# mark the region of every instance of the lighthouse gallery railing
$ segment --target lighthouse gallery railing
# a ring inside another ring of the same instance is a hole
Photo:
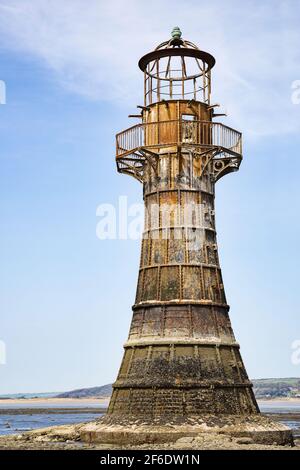
[[[175,145],[196,145],[206,147],[219,147],[230,153],[238,156],[242,154],[242,137],[241,133],[221,123],[217,123],[208,121],[193,121],[181,119],[182,120],[174,120],[137,124],[121,132],[116,135],[116,155],[118,159],[135,152],[140,148],[147,147],[154,151],[158,148]]]

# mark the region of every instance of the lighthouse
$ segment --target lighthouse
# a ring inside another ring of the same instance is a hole
[[[219,121],[218,106],[211,99],[212,85],[211,76],[215,61],[214,57],[183,37],[179,28],[175,26],[169,39],[141,58],[138,65],[144,75],[144,102],[140,107],[139,122],[116,135],[116,165],[119,172],[131,176],[140,182],[145,206],[145,220],[136,293],[131,324],[119,372],[115,382],[107,414],[96,424],[87,426],[82,436],[87,440],[98,442],[162,442],[202,432],[225,432],[237,436],[249,436],[258,442],[277,442],[283,444],[291,442],[291,433],[284,425],[276,424],[261,416],[240,352],[240,348],[232,329],[219,259],[215,218],[215,192],[218,181],[225,176],[238,170],[242,160],[242,134]]]

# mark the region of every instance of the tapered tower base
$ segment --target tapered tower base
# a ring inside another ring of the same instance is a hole
[[[116,417],[107,415],[95,423],[90,423],[82,427],[80,431],[82,441],[90,443],[95,443],[124,445],[159,444],[176,442],[179,438],[188,437],[195,438],[202,434],[229,436],[235,438],[250,438],[254,444],[275,445],[293,445],[293,439],[291,430],[286,426],[277,422],[273,422],[267,418],[258,414],[249,416],[233,415],[220,416],[210,415],[205,415],[200,418],[199,417],[173,420],[169,418],[164,421],[161,419],[150,422],[145,419],[140,419],[128,421],[128,417],[124,418],[124,423],[120,416],[117,420]]]

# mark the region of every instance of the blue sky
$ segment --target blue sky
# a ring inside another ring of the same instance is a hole
[[[218,239],[227,298],[231,306],[231,318],[250,377],[300,376],[300,366],[291,363],[292,342],[300,337],[299,294],[299,181],[300,105],[291,104],[292,82],[300,79],[300,63],[299,2],[275,0],[271,2],[248,1],[184,1],[153,1],[150,12],[148,2],[90,0],[88,9],[84,0],[20,1],[0,0],[0,79],[6,82],[8,104],[0,106],[0,254],[0,339],[6,343],[7,365],[0,365],[0,393],[63,390],[106,383],[115,380],[131,318],[131,306],[134,300],[139,258],[139,242],[132,240],[98,240],[96,236],[96,207],[102,203],[117,204],[119,195],[127,195],[132,203],[141,202],[142,188],[135,180],[116,173],[114,158],[114,133],[133,124],[127,117],[141,101],[143,83],[136,63],[140,56],[168,37],[173,26],[180,25],[184,36],[215,55],[217,62],[213,76],[213,96],[229,114],[225,122],[244,132],[244,160],[238,174],[229,175],[218,183],[216,200]]]

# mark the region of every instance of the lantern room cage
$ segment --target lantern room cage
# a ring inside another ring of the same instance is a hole
[[[163,100],[196,100],[209,105],[211,92],[211,70],[215,64],[215,60],[213,56],[208,53],[201,50],[193,43],[181,38],[181,32],[179,28],[175,27],[172,32],[172,38],[168,41],[163,42],[153,51],[145,55],[140,59],[139,64],[140,69],[144,72],[144,105],[147,106]]]

